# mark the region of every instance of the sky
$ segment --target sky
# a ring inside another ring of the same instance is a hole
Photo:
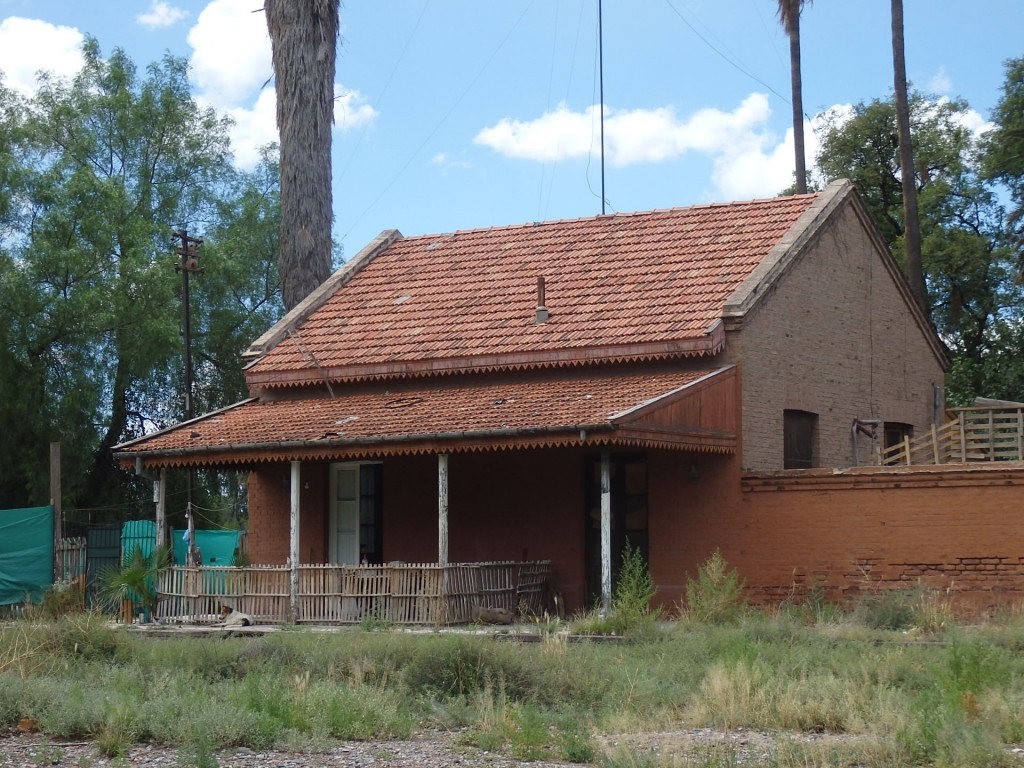
[[[349,259],[384,230],[397,229],[407,236],[601,214],[602,169],[597,0],[343,0],[335,85],[336,105],[333,139],[334,235]],[[793,163],[788,42],[776,19],[777,0],[602,0],[605,212],[626,212],[774,196],[792,183]],[[232,141],[236,166],[252,168],[260,146],[276,140],[270,44],[260,0],[0,0],[0,67],[5,85],[31,96],[39,69],[70,78],[81,64],[80,49],[86,35],[96,38],[104,55],[120,47],[142,68],[168,53],[188,59],[195,99],[235,119]],[[907,73],[915,89],[943,98],[963,98],[972,110],[965,120],[976,133],[984,131],[999,98],[1007,59],[1024,56],[1024,0],[904,0]],[[803,77],[809,163],[817,147],[810,126],[824,112],[892,95],[890,3],[883,0],[821,0],[805,7],[802,19]]]

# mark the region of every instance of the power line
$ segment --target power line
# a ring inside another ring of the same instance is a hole
[[[524,8],[522,12],[474,76],[444,114],[383,189],[369,204],[349,226],[349,230],[342,237],[343,241],[351,231],[376,204],[387,194],[397,181],[405,172],[414,160],[435,135],[476,84],[518,27],[533,5],[535,0],[531,0]]]
[[[713,44],[687,19],[683,15],[671,0],[665,0],[666,3],[685,25],[711,50],[731,66],[739,72],[767,89],[785,103],[790,104],[790,100],[781,94],[768,84],[731,58]]]

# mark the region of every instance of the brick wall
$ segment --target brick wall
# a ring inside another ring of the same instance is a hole
[[[250,561],[255,564],[285,564],[288,560],[290,544],[290,467],[286,465],[271,465],[249,473],[248,485],[250,525],[248,548]],[[299,559],[301,563],[318,563],[326,561],[326,496],[327,492],[326,465],[303,463],[300,472],[301,493],[300,500]]]
[[[573,607],[584,602],[584,550],[583,453],[576,451],[555,450],[519,451],[454,454],[449,458],[449,562],[552,560],[554,582]],[[438,552],[437,460],[435,455],[388,458],[383,464],[383,555],[384,561],[437,562]],[[284,465],[264,468],[250,474],[250,557],[253,563],[280,564],[287,562],[289,542],[289,469]],[[329,549],[326,545],[328,464],[303,463],[300,520],[300,562],[326,562]]]
[[[803,597],[812,585],[821,585],[831,599],[852,600],[863,591],[922,585],[948,590],[967,608],[982,610],[1024,598],[1024,538],[1019,520],[1024,507],[1024,467],[865,469],[838,472],[745,474],[741,483],[729,482],[730,468],[723,465],[702,470],[698,483],[690,488],[662,481],[659,485],[658,542],[657,558],[651,561],[663,603],[673,605],[685,594],[685,574],[695,575],[698,566],[717,547],[745,579],[754,602]],[[659,465],[672,460],[672,456],[658,456]]]
[[[686,581],[716,548],[739,570],[755,603],[803,597],[811,586],[820,585],[831,599],[854,599],[861,591],[924,584],[950,590],[965,603],[982,610],[1024,597],[1024,465],[922,468],[863,468],[844,471],[741,473],[739,457],[653,450],[647,454],[650,564],[661,604],[671,609],[683,601]],[[527,450],[450,456],[450,561],[549,559],[553,565],[553,581],[571,612],[585,607],[583,450]],[[437,464],[435,456],[391,457],[384,462],[384,560],[437,561]],[[288,467],[266,467],[250,475],[250,553],[254,563],[285,563],[288,551]],[[300,540],[301,562],[324,562],[327,465],[304,464]]]
[[[743,467],[753,470],[782,469],[784,408],[818,413],[818,467],[846,467],[854,465],[850,428],[855,417],[913,424],[916,434],[925,431],[933,421],[933,385],[942,385],[944,372],[852,204],[847,202],[825,225],[764,298],[744,317],[740,331],[729,331],[725,357],[741,364],[743,384]]]
[[[584,592],[584,536],[583,465],[582,452],[565,450],[516,451],[454,454],[449,457],[449,562],[467,562],[503,560],[552,560],[552,580],[570,605],[581,606]],[[436,562],[438,541],[437,460],[435,456],[389,458],[384,465],[385,510],[384,515],[384,559],[399,559],[409,562]]]

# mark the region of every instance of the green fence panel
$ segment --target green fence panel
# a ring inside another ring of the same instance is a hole
[[[148,558],[152,553],[155,547],[156,525],[154,521],[148,520],[136,520],[123,523],[121,534],[121,554],[123,563],[129,561],[135,548],[141,551],[142,556]]]
[[[53,506],[0,510],[0,606],[21,603],[27,599],[34,601],[41,599],[43,590],[52,584],[54,548]]]

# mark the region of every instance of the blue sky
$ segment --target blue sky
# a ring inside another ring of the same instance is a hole
[[[335,234],[351,257],[383,229],[397,228],[407,235],[593,215],[601,212],[597,68],[597,0],[346,0],[341,9],[342,35],[336,76],[337,108],[334,138]],[[775,18],[775,0],[603,0],[607,211],[630,211],[770,196],[789,184],[792,172],[788,44]],[[244,168],[255,160],[258,145],[275,139],[272,73],[261,0],[103,0],[0,0],[0,67],[7,85],[31,94],[36,69],[73,74],[83,35],[96,36],[104,53],[121,46],[141,67],[168,52],[190,59],[194,91],[201,102],[235,117],[235,161]],[[1024,1],[981,0],[973,4],[943,0],[905,0],[907,69],[914,86],[936,96],[965,98],[974,112],[966,118],[973,130],[982,131],[1000,94],[1006,58],[1024,56]],[[802,26],[805,112],[809,119],[827,111],[892,93],[889,3],[882,0],[820,0],[805,9]]]

